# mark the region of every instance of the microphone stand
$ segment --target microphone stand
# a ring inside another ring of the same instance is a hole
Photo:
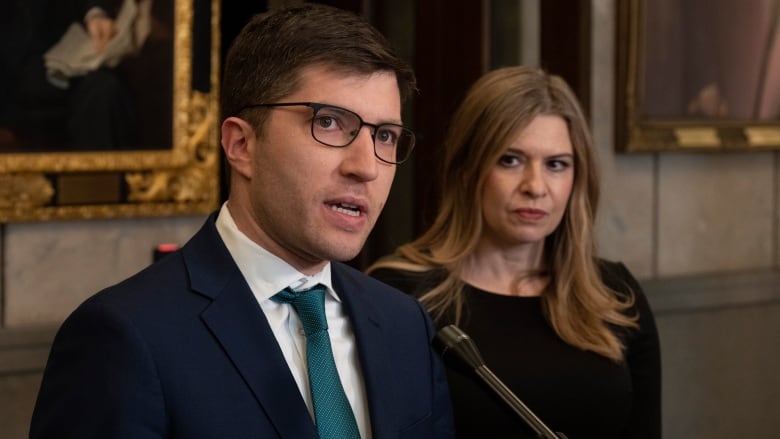
[[[567,439],[563,435],[555,433],[546,426],[518,397],[513,394],[487,366],[481,366],[473,370],[477,375],[484,380],[513,411],[531,427],[539,438],[550,439]]]
[[[519,416],[536,434],[539,439],[568,439],[561,433],[554,433],[486,366],[479,352],[471,338],[454,325],[449,325],[441,329],[434,340],[434,347],[444,359],[446,353],[453,351],[457,359],[467,366]]]

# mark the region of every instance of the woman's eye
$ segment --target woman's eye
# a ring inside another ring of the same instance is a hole
[[[516,166],[520,164],[520,158],[516,156],[512,155],[504,155],[499,158],[499,164],[502,166],[507,167],[511,167]]]
[[[572,165],[567,161],[563,160],[559,160],[555,159],[557,160],[552,160],[548,162],[548,167],[553,170],[557,171],[561,171],[566,169],[570,167]]]

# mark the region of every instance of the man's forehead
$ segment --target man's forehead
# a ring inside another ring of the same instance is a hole
[[[332,66],[318,64],[305,67],[300,71],[296,91],[289,97],[299,101],[303,100],[339,106],[355,112],[368,121],[372,120],[384,122],[400,122],[400,113],[401,107],[400,92],[395,74],[393,71],[381,70],[369,73],[356,72]]]

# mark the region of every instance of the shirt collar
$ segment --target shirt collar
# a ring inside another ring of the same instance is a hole
[[[277,256],[271,253],[247,237],[243,232],[239,230],[225,202],[221,208],[216,221],[217,230],[253,293],[259,301],[267,300],[286,287],[290,287],[294,290],[306,289],[314,286],[319,283],[325,285],[329,293],[337,300],[341,301],[333,289],[331,275],[331,265],[329,261],[320,272],[310,276],[305,275]]]

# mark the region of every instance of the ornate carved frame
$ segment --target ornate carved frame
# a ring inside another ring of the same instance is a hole
[[[0,155],[0,222],[37,221],[71,219],[108,218],[206,213],[214,209],[219,201],[218,91],[219,87],[219,0],[200,2],[193,0],[175,0],[173,83],[173,112],[171,116],[173,143],[171,149],[148,151],[102,152],[9,153]],[[121,177],[124,190],[120,201],[107,203],[84,200],[71,204],[56,204],[58,180],[69,175],[88,177],[103,174]],[[209,88],[205,93],[192,88],[193,67],[193,43],[195,3],[210,6],[210,11],[196,11],[209,17],[210,39],[208,66]]]
[[[617,14],[616,37],[617,44],[616,73],[616,118],[615,122],[616,136],[615,151],[632,153],[655,152],[689,152],[696,151],[711,152],[772,150],[780,147],[780,120],[753,120],[682,118],[652,118],[642,114],[645,97],[642,92],[644,65],[647,56],[642,49],[645,36],[644,9],[653,5],[653,0],[622,0],[617,2]]]

